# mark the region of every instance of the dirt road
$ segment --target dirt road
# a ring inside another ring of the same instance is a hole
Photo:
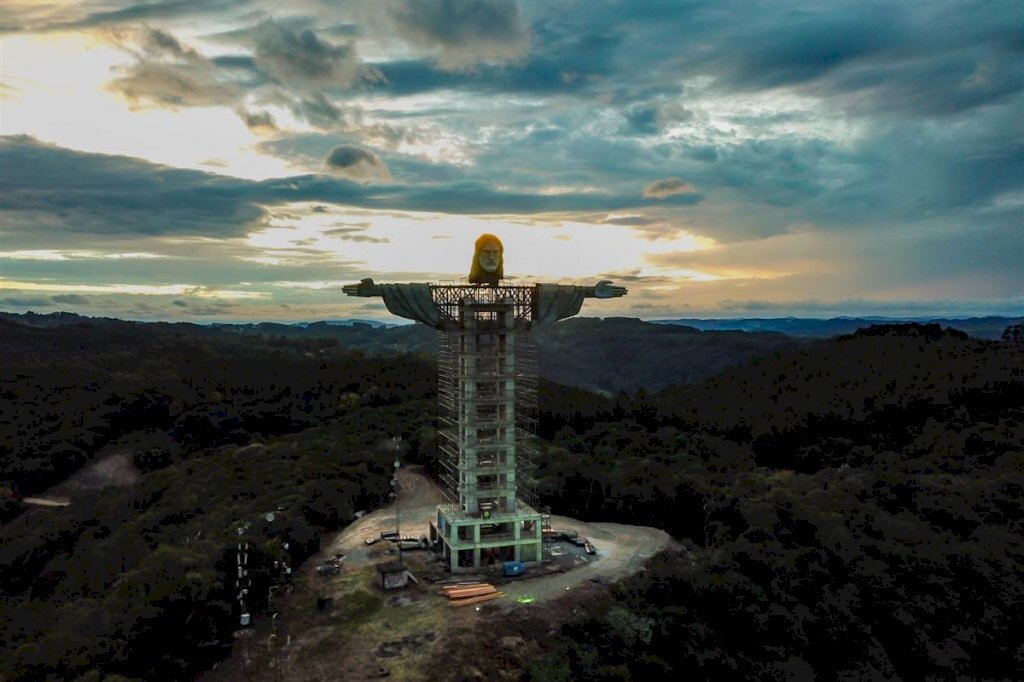
[[[443,499],[437,485],[425,474],[423,467],[411,466],[399,470],[398,500],[355,521],[337,535],[323,543],[322,554],[313,561],[322,561],[336,554],[347,554],[346,565],[353,569],[376,563],[382,547],[368,547],[363,541],[367,538],[379,538],[382,531],[395,531],[397,526],[403,536],[409,535],[417,537],[428,535],[429,523],[436,515],[436,505]]]
[[[612,582],[639,570],[648,559],[674,541],[666,532],[655,528],[612,523],[587,523],[568,517],[552,516],[552,527],[561,530],[573,530],[591,541],[597,553],[589,563],[582,564],[566,572],[513,582],[502,587],[506,597],[496,603],[507,607],[515,604],[518,597],[532,597],[540,602],[565,595],[567,591],[586,581],[597,579]]]

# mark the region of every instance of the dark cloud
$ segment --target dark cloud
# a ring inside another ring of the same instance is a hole
[[[238,304],[218,303],[207,303],[199,305],[191,305],[185,310],[191,315],[202,317],[223,317],[239,310]]]
[[[393,95],[404,96],[436,90],[465,89],[482,88],[479,84],[486,81],[485,72],[457,73],[436,71],[431,62],[425,59],[412,59],[374,63],[373,67],[382,75],[375,87],[378,90],[385,90]]]
[[[298,167],[320,167],[332,149],[342,144],[355,145],[354,139],[373,146],[393,149],[405,143],[429,143],[429,137],[410,131],[402,130],[391,126],[347,124],[343,126],[346,140],[335,134],[321,133],[306,133],[283,136],[259,143],[258,148],[261,152],[288,160]],[[392,153],[378,153],[381,162],[389,171],[392,178],[405,182],[447,182],[467,179],[467,172],[462,168],[442,163],[433,163],[409,155]]]
[[[315,126],[325,129],[333,128],[344,121],[344,115],[341,109],[326,98],[322,92],[314,92],[310,95],[293,99],[286,99],[285,103],[295,116]]]
[[[268,19],[250,29],[248,37],[254,51],[254,62],[257,67],[270,74],[280,83],[290,86],[297,84],[347,86],[366,73],[358,59],[355,48],[351,43],[335,44],[321,39],[310,29],[298,31],[272,19]]]
[[[25,31],[40,32],[95,28],[143,21],[184,17],[194,17],[209,14],[221,14],[250,4],[252,0],[205,0],[198,2],[191,0],[159,0],[140,2],[125,2],[121,0],[90,0],[76,3],[65,0],[33,0],[22,4],[4,4],[3,28],[5,32],[20,32]]]
[[[694,194],[695,190],[692,185],[677,178],[667,178],[650,183],[644,188],[643,195],[646,198],[651,198],[662,199],[676,195]]]
[[[852,63],[866,61],[899,43],[900,36],[907,30],[899,26],[902,22],[899,13],[879,5],[850,8],[843,7],[831,12],[817,12],[782,5],[780,13],[762,15],[762,20],[773,24],[767,32],[763,26],[740,25],[728,47],[724,45],[711,61],[719,78],[725,79],[734,87],[755,89],[776,87],[808,82]]]
[[[663,104],[643,104],[630,106],[624,113],[627,134],[647,135],[647,136],[660,134],[668,125],[678,122],[684,122],[694,118],[694,114],[678,104]]]
[[[377,180],[390,180],[390,174],[387,167],[376,154],[369,150],[353,145],[340,145],[332,148],[325,160],[325,164],[332,172],[351,179],[362,182]]]
[[[891,300],[850,297],[827,300],[805,299],[801,300],[777,301],[750,299],[724,299],[707,308],[716,316],[731,316],[757,312],[759,317],[799,316],[804,317],[830,317],[844,315],[904,317],[929,317],[999,315],[1014,317],[1020,316],[1022,299],[986,300],[976,299]]]
[[[817,138],[791,134],[738,141],[724,137],[714,145],[665,144],[639,149],[633,153],[632,167],[618,178],[608,177],[606,183],[621,182],[632,176],[649,177],[659,170],[671,169],[683,175],[703,193],[716,196],[743,211],[757,211],[764,205],[789,209],[818,210],[833,204],[845,187],[859,187],[861,195],[864,191],[887,193],[891,190],[873,178],[879,171],[865,152],[858,152],[856,146],[840,144]],[[878,206],[865,196],[859,196],[860,207],[845,201],[843,210],[879,219]],[[732,224],[737,220],[756,230],[766,229],[760,214],[753,221],[738,214],[725,221]],[[625,153],[608,151],[606,157],[625,158]],[[670,201],[676,201],[687,195],[676,195]],[[726,229],[732,230],[739,225],[734,224]]]
[[[5,211],[6,236],[11,240],[19,231],[37,232],[40,221],[51,225],[54,233],[153,235],[194,234],[213,238],[243,235],[263,223],[268,215],[267,206],[294,202],[333,203],[379,209],[442,211],[459,214],[531,214],[553,212],[612,211],[639,206],[643,200],[631,195],[573,193],[542,195],[531,192],[501,191],[479,181],[364,186],[346,179],[319,175],[305,175],[257,182],[196,171],[172,169],[131,158],[74,152],[21,136],[0,138],[0,150],[6,163],[20,172],[0,174],[0,210]],[[675,198],[686,204],[698,204],[703,197],[692,194]]]
[[[51,296],[51,300],[55,303],[59,304],[78,305],[85,306],[90,304],[90,300],[85,296],[74,294],[68,294],[64,295],[57,295]]]
[[[240,90],[232,84],[219,82],[214,73],[197,65],[187,64],[139,63],[127,69],[127,75],[113,80],[109,86],[133,101],[172,107],[195,106],[231,105],[239,98]]]
[[[135,41],[143,52],[151,56],[175,58],[184,61],[198,62],[203,60],[200,54],[192,48],[182,44],[178,39],[168,32],[148,26],[143,27],[127,32],[133,35]],[[113,31],[115,36],[119,35],[123,36],[125,32]]]
[[[386,4],[399,36],[410,43],[428,50],[434,57],[439,68],[443,70],[463,70],[481,63],[503,63],[523,58],[529,49],[529,33],[521,15],[518,3],[513,0],[394,0]]]
[[[7,307],[22,308],[45,308],[52,307],[53,303],[50,298],[42,297],[32,297],[10,296],[5,295],[0,301],[0,307],[7,308]]]
[[[621,36],[603,33],[563,34],[537,28],[540,35],[534,50],[521,61],[499,65],[480,64],[471,70],[455,72],[437,71],[431,61],[425,59],[403,60],[375,63],[374,67],[382,76],[378,88],[395,95],[407,95],[438,90],[453,90],[488,93],[539,93],[586,94],[607,80],[614,71],[614,60],[621,42]]]
[[[1024,12],[1020,3],[1006,2],[976,3],[955,1],[927,7],[912,3],[888,3],[853,5],[751,5],[742,22],[731,21],[728,14],[706,9],[696,11],[693,31],[678,42],[675,55],[665,62],[680,74],[712,76],[717,91],[738,92],[790,88],[821,99],[835,109],[860,115],[891,114],[932,117],[948,116],[997,102],[1024,90],[1024,50],[1020,49],[1020,36],[1024,31]]]
[[[224,41],[252,50],[252,54],[221,55],[210,60],[166,31],[145,27],[137,29],[111,29],[110,34],[113,40],[134,57],[134,63],[121,69],[123,74],[108,84],[112,89],[139,103],[171,107],[204,106],[232,106],[250,129],[273,130],[268,112],[251,113],[246,103],[255,99],[267,105],[280,105],[290,110],[296,117],[322,129],[334,129],[344,122],[344,112],[324,89],[345,89],[358,82],[373,82],[381,77],[376,70],[361,64],[353,43],[335,44],[320,38],[313,30],[304,27],[307,22],[267,19],[255,25],[219,36]]]
[[[224,79],[234,83],[240,88],[247,91],[254,91],[272,84],[271,77],[257,66],[252,56],[246,55],[220,55],[210,58],[209,62],[214,66]]]
[[[717,161],[719,157],[717,150],[713,145],[700,145],[696,146],[689,146],[685,153],[690,157],[699,161],[711,163]]]
[[[205,301],[182,299],[175,299],[170,303],[188,315],[205,317],[226,315],[239,309],[238,304],[220,301]],[[159,317],[161,315],[167,315],[164,308],[135,303],[136,312],[144,312],[149,316]]]
[[[251,183],[201,172],[173,169],[126,157],[82,153],[40,143],[30,137],[0,137],[0,144],[5,166],[18,169],[18,173],[0,173],[0,208],[6,212],[7,230],[13,230],[20,214],[32,216],[37,223],[42,216],[65,232],[95,233],[176,234],[184,233],[223,236],[242,234],[249,224],[259,221],[266,214],[263,208],[242,195]]]
[[[578,50],[578,57],[596,53],[598,61],[611,67],[579,71],[586,86],[579,92],[630,106],[625,115],[635,134],[655,134],[658,92],[673,100],[682,93],[665,91],[668,85],[686,83],[688,97],[701,92],[705,86],[694,89],[693,82],[707,77],[715,94],[740,95],[751,92],[791,90],[819,99],[832,111],[857,115],[945,117],[1007,100],[1024,91],[1024,4],[1007,0],[984,3],[953,0],[933,5],[918,3],[744,3],[724,6],[714,2],[662,3],[587,3],[586,11],[573,16],[557,4],[533,6],[536,53],[574,59],[561,51],[570,46],[570,36],[599,35],[603,31],[614,43],[614,50]],[[540,66],[540,54],[530,54],[529,68]],[[570,75],[570,67],[558,70]]]
[[[626,120],[630,129],[636,133],[644,135],[651,135],[658,134],[661,129],[657,119],[657,108],[649,106],[640,106],[629,109],[626,113]]]
[[[885,114],[932,117],[945,117],[1003,101],[1024,91],[1024,54],[1002,54],[990,48],[983,47],[942,55],[937,55],[866,68],[849,69],[809,90],[822,98],[832,98],[842,103],[853,113],[862,115]]]
[[[241,91],[235,83],[220,77],[217,67],[194,49],[181,43],[170,33],[147,26],[133,29],[119,29],[109,32],[113,41],[134,56],[134,64],[119,68],[123,75],[111,81],[107,86],[135,102],[168,107],[229,105],[241,98]]]
[[[276,123],[272,115],[268,112],[252,112],[243,108],[238,112],[240,117],[249,129],[259,133],[277,131]]]
[[[958,126],[955,132],[921,122],[903,122],[882,127],[847,151],[829,153],[843,168],[844,183],[819,196],[812,207],[827,225],[842,226],[898,221],[934,220],[949,214],[963,215],[975,211],[986,210],[1004,197],[1010,197],[1024,190],[1024,143],[1018,131],[1019,112],[1015,106],[993,107],[973,117],[970,124]]]

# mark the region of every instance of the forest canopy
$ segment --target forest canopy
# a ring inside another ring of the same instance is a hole
[[[772,351],[688,385],[607,395],[548,381],[540,382],[540,498],[555,514],[662,527],[680,542],[542,642],[545,656],[516,662],[525,679],[779,678],[858,679],[1022,679],[1023,548],[1024,354],[1013,344],[911,325],[869,329],[846,337]],[[1,322],[9,354],[0,376],[3,478],[21,494],[42,493],[110,448],[130,449],[141,478],[131,486],[79,493],[65,509],[28,511],[13,495],[4,501],[0,551],[0,629],[6,633],[0,668],[6,678],[173,679],[190,676],[223,656],[239,617],[232,554],[241,526],[253,549],[252,613],[266,613],[270,588],[284,580],[280,566],[297,566],[319,547],[319,536],[386,500],[392,453],[380,444],[401,435],[410,461],[434,464],[434,368],[430,354],[368,355],[329,338],[241,334],[192,326],[94,322],[50,329]]]

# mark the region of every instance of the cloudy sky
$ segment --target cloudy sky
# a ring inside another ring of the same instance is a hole
[[[505,241],[505,274],[521,282],[591,283],[605,278],[630,287],[627,298],[588,304],[584,313],[648,318],[1024,314],[1024,3],[899,0],[872,2],[541,0],[404,0],[336,2],[305,0],[4,0],[0,8],[0,309],[191,321],[304,320],[389,316],[377,300],[344,298],[339,287],[371,275],[377,281],[452,281],[467,276],[475,236],[492,231]]]

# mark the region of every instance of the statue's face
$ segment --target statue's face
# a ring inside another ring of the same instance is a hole
[[[491,243],[487,243],[481,249],[479,257],[479,263],[482,269],[488,273],[492,273],[497,270],[500,262],[500,250],[497,244]]]

